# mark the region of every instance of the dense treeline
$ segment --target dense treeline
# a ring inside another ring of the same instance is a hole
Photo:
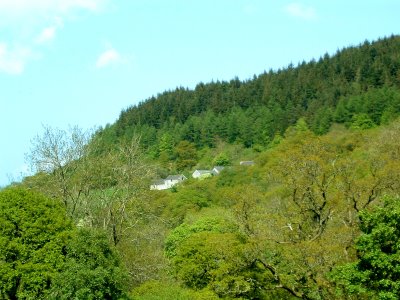
[[[237,78],[227,82],[199,83],[193,91],[182,87],[172,91],[164,92],[122,112],[118,121],[101,132],[105,140],[112,143],[123,137],[129,138],[138,133],[142,136],[142,142],[145,147],[153,148],[153,154],[159,155],[157,148],[164,134],[171,134],[175,145],[184,140],[194,143],[199,148],[206,146],[215,146],[216,138],[230,143],[237,142],[249,147],[268,144],[277,133],[282,134],[288,126],[293,125],[300,117],[304,118],[312,130],[318,134],[326,133],[333,122],[344,123],[348,125],[370,127],[391,120],[400,113],[400,36],[392,36],[372,43],[366,41],[361,45],[344,49],[331,56],[326,54],[319,59],[301,63],[296,66],[291,64],[287,67],[276,71],[271,70],[249,80],[241,81]]]

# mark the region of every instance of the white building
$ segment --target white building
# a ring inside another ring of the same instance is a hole
[[[175,185],[187,179],[183,174],[178,174],[180,175],[169,175],[165,180],[165,184],[170,188]]]
[[[151,185],[150,188],[152,190],[163,190],[171,188],[175,185],[187,179],[184,175],[180,174],[178,175],[170,175],[165,179],[154,180]]]
[[[192,173],[192,177],[195,178],[197,178],[206,176],[210,176],[212,175],[212,171],[210,170],[196,170]]]
[[[211,171],[214,176],[219,175],[224,168],[224,166],[215,166],[212,171]]]
[[[150,186],[150,190],[163,190],[168,189],[168,187],[165,182],[165,179],[158,179],[160,180],[156,180],[152,181],[151,185]]]

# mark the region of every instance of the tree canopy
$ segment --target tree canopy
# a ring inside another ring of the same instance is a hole
[[[383,207],[377,207],[371,211],[363,211],[360,215],[360,228],[362,232],[361,236],[356,240],[357,258],[355,262],[337,268],[333,273],[333,277],[341,288],[349,293],[363,295],[371,299],[399,299],[400,295],[400,271],[399,267],[400,263],[400,198],[386,197]]]
[[[22,189],[11,188],[0,191],[0,296],[4,299],[69,299],[73,298],[84,299],[113,299],[124,296],[123,283],[124,272],[120,265],[118,257],[110,247],[104,235],[87,230],[77,230],[67,217],[64,209],[60,202],[51,200],[38,193]]]

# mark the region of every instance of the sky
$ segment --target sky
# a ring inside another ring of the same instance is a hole
[[[30,152],[32,139],[43,132],[43,126],[64,129],[76,125],[83,129],[94,128],[115,122],[122,110],[161,92],[179,87],[194,88],[197,83],[231,79],[235,77],[244,80],[271,69],[283,68],[290,64],[317,59],[325,53],[334,54],[338,49],[400,33],[400,0],[328,0],[324,1],[244,0],[40,0],[0,0],[0,140],[0,186],[6,185],[13,180],[19,180],[30,172],[24,155]]]

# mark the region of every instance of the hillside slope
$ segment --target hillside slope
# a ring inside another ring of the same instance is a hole
[[[291,63],[288,67],[275,71],[271,70],[243,82],[237,78],[223,82],[200,83],[192,90],[180,87],[174,90],[161,93],[123,111],[116,123],[99,132],[106,142],[112,144],[124,137],[129,138],[136,134],[141,134],[143,145],[147,148],[155,147],[157,153],[163,135],[170,134],[174,146],[183,140],[194,143],[198,149],[207,146],[214,146],[217,138],[230,143],[240,143],[249,148],[256,144],[267,145],[276,133],[283,133],[288,126],[292,125],[301,117],[305,118],[311,129],[318,134],[326,133],[333,122],[344,123],[350,126],[352,122],[370,123],[371,126],[389,121],[399,114],[400,110],[399,90],[400,86],[400,36],[392,36],[371,43],[367,41],[355,47],[349,47],[339,51],[333,56],[326,54],[317,60],[301,63],[295,67]]]

